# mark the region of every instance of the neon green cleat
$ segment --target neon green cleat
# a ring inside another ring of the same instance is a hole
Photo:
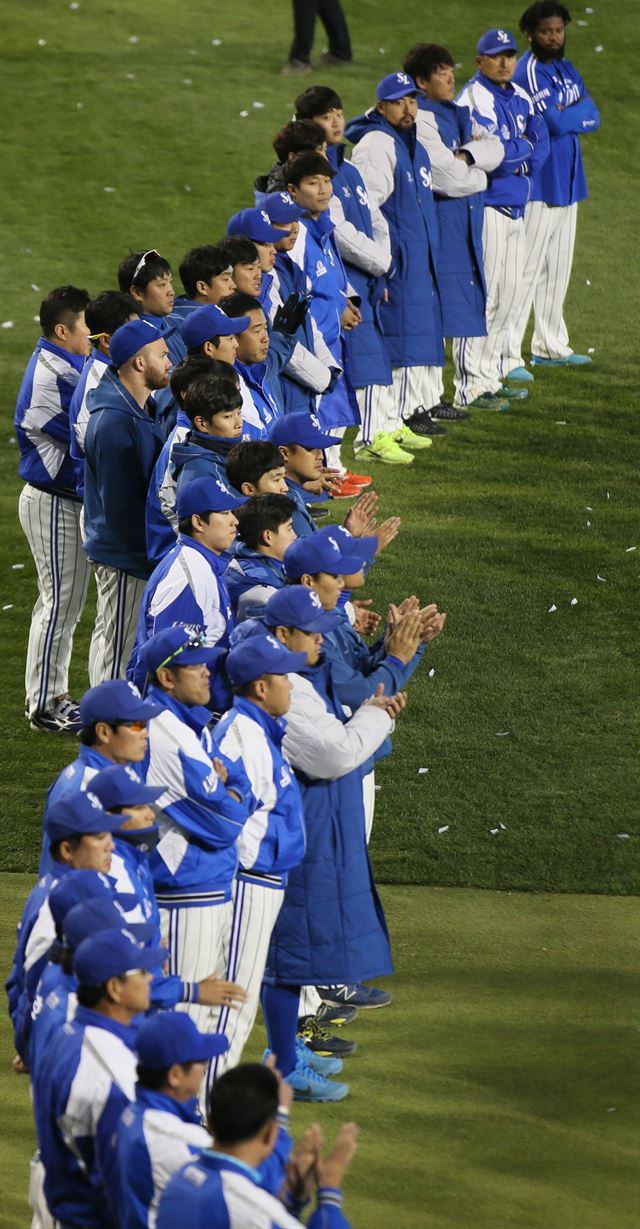
[[[417,450],[422,450],[430,448],[433,442],[432,437],[419,435],[412,431],[405,422],[401,427],[392,434],[390,438],[398,444],[406,448]]]
[[[393,435],[383,432],[378,432],[369,445],[365,445],[358,455],[365,454],[384,463],[396,465],[407,465],[412,464],[414,459],[411,454],[403,450]]]

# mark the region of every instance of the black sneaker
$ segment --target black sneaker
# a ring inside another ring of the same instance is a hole
[[[329,506],[321,504],[319,505],[307,505],[307,511],[314,521],[319,521],[329,516]]]
[[[321,1025],[315,1017],[308,1017],[299,1021],[298,1030],[298,1036],[313,1053],[319,1056],[346,1057],[354,1053],[357,1047],[355,1042],[331,1035],[328,1029]]]
[[[70,697],[66,696],[58,699],[51,710],[36,712],[30,717],[30,725],[33,730],[64,733],[78,734],[82,727],[78,705]]]
[[[433,418],[440,420],[445,420],[454,421],[468,419],[471,417],[470,412],[454,407],[452,403],[443,400],[439,404],[432,408],[430,412]]]
[[[419,406],[404,422],[415,434],[427,436],[444,435],[446,432],[445,428],[437,424],[431,412]]]
[[[349,1024],[355,1020],[357,1015],[357,1008],[346,1005],[338,1007],[323,1002],[318,1009],[315,1017],[321,1024],[339,1027]]]

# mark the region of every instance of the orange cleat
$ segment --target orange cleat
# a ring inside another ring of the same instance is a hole
[[[373,481],[372,476],[356,474],[347,469],[342,476],[343,480],[345,480],[349,483],[363,488],[371,485]]]

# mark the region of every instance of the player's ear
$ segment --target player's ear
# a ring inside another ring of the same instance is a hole
[[[299,579],[298,583],[307,587],[312,588],[312,576],[307,573],[303,573]]]
[[[253,484],[249,482],[243,482],[240,489],[242,494],[249,498],[257,494],[257,490]]]

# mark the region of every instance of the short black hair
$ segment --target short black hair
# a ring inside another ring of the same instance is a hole
[[[208,421],[217,413],[240,408],[242,404],[242,396],[235,381],[228,375],[220,375],[215,373],[203,377],[188,387],[183,403],[183,408],[191,423],[199,416]]]
[[[273,141],[273,147],[279,162],[283,164],[287,162],[290,155],[295,155],[308,151],[313,152],[326,142],[326,135],[323,129],[310,119],[298,119],[290,122],[282,128]]]
[[[52,338],[55,332],[55,328],[58,323],[71,323],[70,318],[86,310],[90,300],[88,291],[72,285],[65,285],[51,290],[41,302],[39,313],[39,320],[42,333],[46,338]]]
[[[266,1125],[277,1118],[278,1108],[278,1082],[273,1072],[262,1064],[246,1063],[227,1071],[214,1082],[209,1095],[207,1121],[215,1142],[227,1147],[253,1139]]]
[[[193,536],[192,514],[178,519],[178,528],[180,535],[189,537]],[[198,514],[203,521],[208,525],[211,512],[207,510]],[[167,669],[180,669],[179,665],[166,666]],[[155,684],[157,681],[157,676],[153,675],[150,681]]]
[[[159,1091],[164,1088],[167,1082],[169,1068],[160,1068],[162,1069],[151,1068],[139,1063],[137,1066],[137,1082],[143,1087],[152,1091]],[[171,1064],[181,1066],[187,1073],[193,1065],[193,1061]]]
[[[540,0],[540,2],[530,5],[521,16],[519,23],[520,30],[527,35],[534,35],[541,21],[551,17],[561,17],[566,27],[571,21],[570,11],[564,5],[551,0]]]
[[[130,253],[118,266],[118,283],[121,291],[129,292],[133,284],[139,289],[143,289],[155,278],[164,274],[172,274],[171,266],[168,260],[156,253],[148,258],[139,270],[134,280],[134,275],[148,248]]]
[[[258,299],[242,291],[235,291],[233,294],[226,296],[221,300],[219,305],[228,317],[237,318],[245,315],[251,311],[258,310],[263,311],[262,305]]]
[[[291,184],[297,187],[303,178],[318,175],[322,175],[334,179],[336,172],[326,158],[322,155],[314,153],[302,153],[292,160],[285,169],[285,178],[287,185]]]
[[[316,115],[322,115],[334,110],[343,110],[342,101],[335,91],[329,87],[319,86],[313,86],[304,91],[295,100],[295,113],[297,121],[308,120],[313,120]]]
[[[78,847],[82,839],[82,834],[72,834],[50,843],[49,850],[52,860],[56,862],[63,862],[60,853],[60,846],[63,841],[69,844],[73,850]]]
[[[85,310],[85,319],[91,335],[106,334],[111,335],[134,315],[140,317],[140,308],[128,293],[107,290],[102,292],[89,301]]]
[[[197,282],[203,280],[208,286],[212,279],[218,276],[230,267],[232,262],[224,246],[220,245],[205,245],[193,248],[185,254],[179,266],[179,275],[187,295],[193,299],[197,293]]]
[[[223,364],[218,360],[213,360],[200,352],[195,354],[190,354],[181,359],[172,370],[169,381],[172,394],[179,401],[190,386],[211,373],[213,364],[214,369],[224,367],[229,371],[229,364]]]
[[[446,48],[437,44],[421,43],[413,45],[405,57],[403,63],[403,71],[415,79],[419,76],[426,80],[441,66],[455,67],[454,59]]]
[[[237,264],[252,264],[259,261],[260,257],[258,249],[253,241],[243,236],[237,235],[226,237],[221,246],[228,257],[226,268],[230,264],[234,266]]]
[[[266,530],[274,531],[293,517],[296,507],[295,503],[287,496],[274,493],[264,493],[252,497],[237,511],[238,527],[238,537],[249,548],[255,550],[262,544],[262,536]]]
[[[78,1005],[91,1009],[95,1008],[102,1000],[108,998],[106,983],[93,986],[78,985],[76,990]]]
[[[227,477],[230,483],[237,491],[241,491],[242,484],[247,482],[256,487],[265,473],[284,467],[284,460],[278,448],[268,440],[241,441],[234,445],[228,454],[225,466]]]

